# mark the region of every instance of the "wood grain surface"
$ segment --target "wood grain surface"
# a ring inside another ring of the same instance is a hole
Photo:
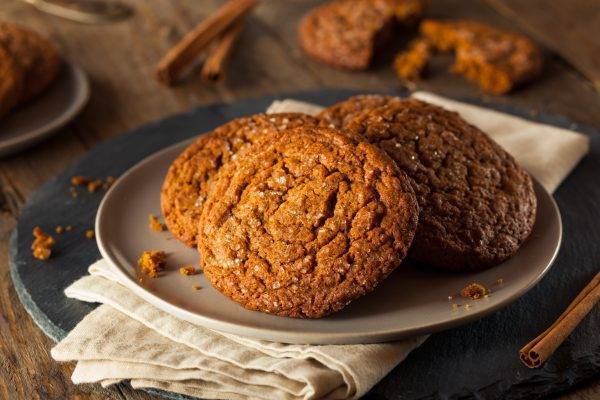
[[[163,87],[152,78],[155,64],[174,43],[203,17],[220,5],[223,1],[193,0],[125,0],[136,10],[133,19],[110,25],[84,25],[44,14],[19,0],[1,0],[0,5],[0,20],[18,21],[50,36],[59,45],[66,57],[82,65],[92,80],[92,97],[88,106],[76,121],[53,138],[19,154],[0,160],[0,399],[144,399],[152,397],[122,385],[106,390],[97,385],[74,386],[69,379],[74,365],[55,363],[48,354],[52,343],[35,325],[20,305],[10,281],[7,259],[7,242],[21,207],[36,188],[100,141],[151,121],[198,105],[266,94],[330,87],[369,89],[399,87],[389,64],[389,54],[370,71],[354,73],[338,71],[313,62],[303,55],[296,42],[297,21],[305,11],[319,2],[307,0],[265,0],[250,17],[233,54],[226,81],[211,87],[196,78],[174,88]],[[449,63],[442,60],[434,64],[431,78],[416,87],[447,95],[489,99],[567,116],[575,121],[600,129],[600,98],[586,79],[561,58],[551,53],[569,47],[569,36],[548,34],[542,41],[547,48],[547,64],[542,77],[536,82],[508,96],[488,96],[446,71]],[[491,7],[483,0],[439,0],[431,3],[428,15],[432,17],[472,18],[518,31],[535,19],[553,20],[554,13],[564,12],[556,7],[536,7],[537,2],[522,2],[522,6],[530,12],[519,11],[518,20],[511,20]],[[600,382],[593,383],[563,395],[564,400],[600,399]],[[578,49],[578,57],[598,57],[597,52]]]
[[[542,0],[530,0],[526,1],[512,0],[487,0],[498,12],[519,23],[524,30],[546,46],[559,54],[582,74],[589,79],[596,91],[600,92],[600,2],[592,0],[555,0],[550,2]]]

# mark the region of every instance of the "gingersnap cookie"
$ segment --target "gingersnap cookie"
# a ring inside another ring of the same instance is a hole
[[[407,253],[415,231],[418,217],[418,205],[407,178],[384,152],[367,143],[353,140],[330,128],[305,126],[269,135],[245,150],[243,156],[225,165],[216,176],[214,186],[200,219],[198,241],[204,273],[215,288],[246,308],[287,317],[318,318],[339,310],[355,299],[370,292],[398,266]]]
[[[62,62],[61,57],[56,47],[48,40],[37,33],[28,29],[24,28],[17,24],[8,22],[0,22],[0,46],[4,47],[11,55],[24,75],[24,83],[17,99],[18,106],[36,97],[44,91],[57,77],[61,67]]]
[[[386,95],[370,94],[372,95],[357,95],[338,103],[336,103],[326,108],[317,115],[321,126],[339,129],[345,127],[350,120],[364,111],[368,109],[376,108],[386,104],[397,97]]]
[[[408,25],[420,19],[424,7],[421,0],[333,0],[310,11],[301,21],[299,31],[299,39],[301,46],[308,55],[317,60],[337,68],[358,69],[366,69],[370,64],[376,49],[384,44],[390,38],[394,25],[398,23]]]
[[[486,91],[497,94],[507,93],[519,85],[532,80],[541,73],[543,61],[541,50],[530,40],[524,36],[501,30],[479,22],[464,20],[426,20],[421,23],[420,33],[440,51],[455,51],[455,63],[452,67],[453,71],[464,76]]]
[[[424,102],[412,99],[395,99],[380,107],[365,111],[347,124],[346,128],[356,135],[360,135],[386,152],[410,178],[420,207],[419,224],[411,251],[411,258],[423,263],[448,270],[475,270],[499,264],[513,255],[530,234],[536,216],[536,200],[531,178],[515,159],[479,129],[463,120],[458,114]]]
[[[266,133],[303,125],[317,125],[317,120],[309,115],[297,113],[282,113],[280,114],[262,114],[236,119],[217,128],[212,132],[201,136],[181,153],[170,167],[161,190],[161,206],[167,227],[173,235],[190,247],[195,247],[199,219],[213,176],[223,164],[234,158],[239,150],[253,142],[259,137]]]
[[[18,96],[21,89],[23,79],[23,75],[16,62],[12,56],[0,44],[0,118],[16,105]]]

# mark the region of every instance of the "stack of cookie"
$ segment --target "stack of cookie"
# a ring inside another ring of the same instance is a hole
[[[5,115],[11,110],[28,102],[43,93],[59,74],[62,62],[61,57],[57,49],[52,43],[35,32],[22,27],[14,23],[0,22],[0,118]]]
[[[282,316],[318,318],[339,310],[353,300],[370,292],[408,257],[417,263],[448,270],[476,270],[499,264],[513,255],[530,234],[535,219],[536,201],[530,177],[515,160],[479,129],[467,123],[457,114],[421,101],[388,96],[366,95],[351,98],[326,109],[315,118],[304,114],[262,114],[234,120],[197,139],[172,164],[163,186],[161,201],[167,226],[174,235],[188,245],[199,248],[204,274],[216,289],[247,308]]]

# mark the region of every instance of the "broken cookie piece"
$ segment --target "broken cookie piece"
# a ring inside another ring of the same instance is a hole
[[[36,226],[33,230],[34,241],[31,246],[33,256],[38,259],[43,261],[48,259],[51,255],[52,246],[53,246],[55,242],[52,236],[45,233],[40,227]]]
[[[163,251],[144,251],[138,260],[138,265],[143,273],[149,277],[154,278],[159,277],[159,273],[165,269],[166,263],[166,253]]]
[[[540,74],[542,69],[543,59],[540,49],[530,40],[523,36],[492,27],[479,22],[464,20],[426,20],[421,23],[420,32],[438,50],[444,52],[454,51],[456,56],[455,63],[452,68],[453,71],[464,76],[487,92],[498,94],[507,93],[519,85],[532,80]]]

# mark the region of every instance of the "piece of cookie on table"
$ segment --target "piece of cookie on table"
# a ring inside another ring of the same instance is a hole
[[[543,63],[543,57],[540,48],[529,39],[524,36],[493,27],[479,22],[466,20],[441,20],[425,19],[420,26],[420,36],[407,49],[396,56],[395,69],[399,79],[407,81],[415,81],[422,77],[433,54],[433,50],[440,52],[454,52],[455,62],[451,68],[452,72],[461,75],[478,86],[484,91],[495,94],[505,94],[533,80],[541,74]]]
[[[302,19],[299,29],[299,39],[301,47],[311,58],[336,68],[356,70],[363,70],[369,67],[377,50],[389,43],[394,36],[394,30],[399,26],[413,26],[421,17],[424,10],[424,3],[419,0],[333,0],[310,11]]]

